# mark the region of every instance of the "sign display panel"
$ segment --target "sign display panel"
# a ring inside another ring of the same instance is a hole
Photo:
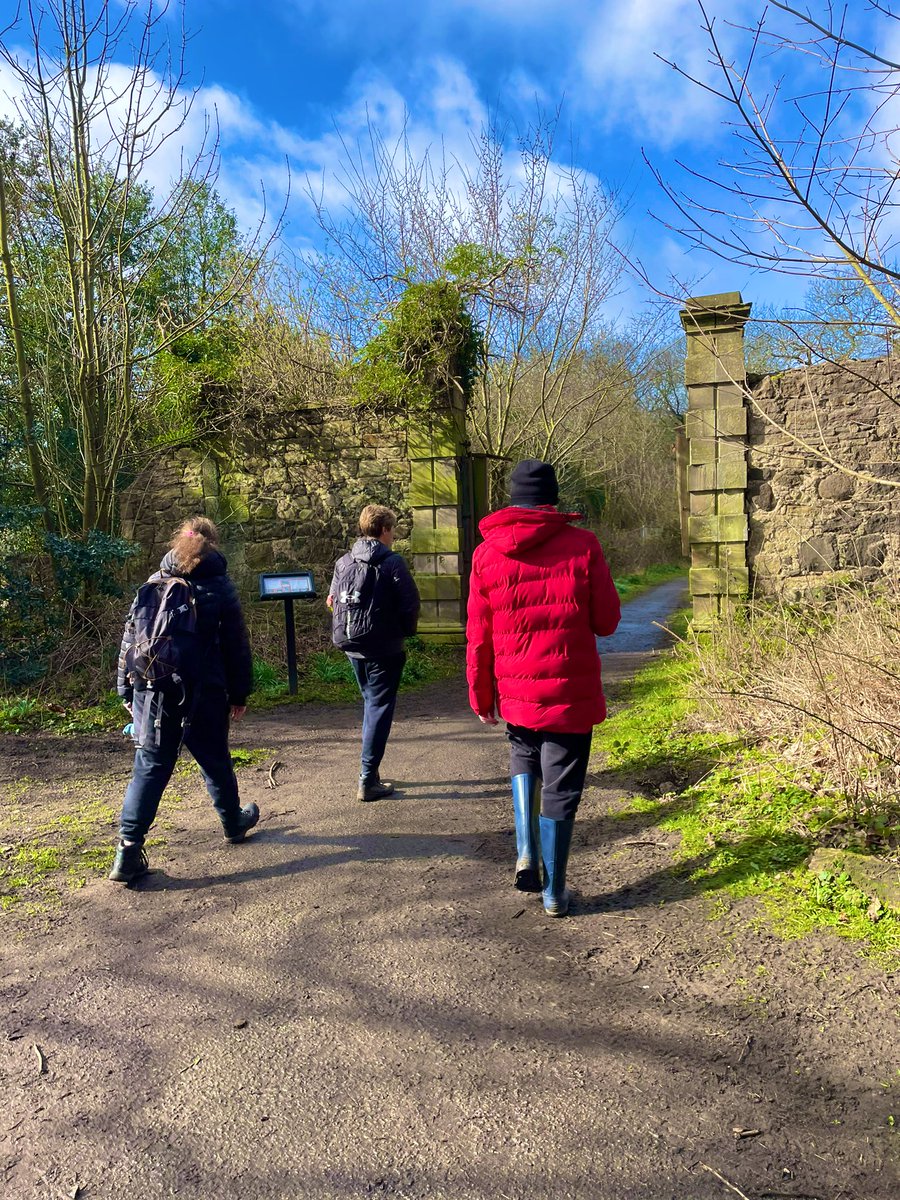
[[[307,571],[276,574],[260,574],[259,579],[259,594],[261,599],[279,599],[295,597],[314,597],[316,593],[312,573]]]

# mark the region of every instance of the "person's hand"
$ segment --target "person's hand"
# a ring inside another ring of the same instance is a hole
[[[329,594],[326,600],[326,604],[329,609],[333,609],[333,596]]]
[[[129,715],[133,715],[133,702],[123,699],[122,701],[123,705],[126,709],[128,711]]]
[[[232,705],[230,711],[231,719],[234,721],[238,721],[245,715],[247,706],[245,705]]]
[[[490,713],[484,714],[477,714],[480,722],[490,726],[497,726],[498,721],[492,710]]]

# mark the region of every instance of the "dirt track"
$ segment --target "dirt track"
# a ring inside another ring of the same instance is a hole
[[[579,894],[572,919],[553,922],[511,886],[513,843],[503,738],[468,716],[460,683],[402,697],[387,766],[398,796],[371,806],[354,802],[358,712],[353,708],[280,710],[248,718],[235,743],[269,748],[285,765],[272,792],[262,770],[242,772],[243,799],[259,801],[265,818],[247,845],[226,848],[196,780],[143,886],[128,891],[99,880],[67,899],[63,913],[41,932],[8,921],[0,1004],[0,1193],[9,1200],[78,1196],[245,1200],[385,1196],[458,1200],[723,1200],[730,1196],[897,1200],[888,1115],[900,1114],[898,1053],[896,985],[836,940],[785,943],[748,925],[746,905],[715,922],[706,901],[665,870],[671,860],[666,836],[635,818],[609,818],[622,797],[594,775],[578,820],[570,877]],[[98,757],[122,781],[127,770],[126,749],[95,743],[59,768],[87,772]],[[605,663],[612,680],[636,665],[631,655]]]

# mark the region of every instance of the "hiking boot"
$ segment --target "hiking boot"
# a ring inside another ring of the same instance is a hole
[[[257,803],[251,803],[242,807],[236,828],[231,833],[227,827],[224,834],[224,840],[231,844],[238,844],[244,841],[247,834],[258,822],[260,818],[260,812]]]
[[[395,791],[393,783],[382,781],[377,777],[372,781],[366,783],[361,779],[358,786],[357,801],[368,802],[376,801],[390,795]]]
[[[147,855],[142,845],[136,844],[126,845],[121,839],[117,846],[114,861],[108,878],[112,881],[128,885],[141,876],[147,873],[149,866]]]

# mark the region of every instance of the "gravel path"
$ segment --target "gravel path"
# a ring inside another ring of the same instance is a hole
[[[7,1200],[89,1199],[282,1200],[380,1196],[458,1200],[710,1200],[818,1197],[822,1200],[896,1200],[888,1117],[900,1104],[885,1086],[898,1064],[895,984],[835,940],[786,943],[748,925],[745,906],[719,920],[671,867],[671,841],[641,817],[614,819],[623,794],[593,775],[578,822],[570,875],[579,897],[569,921],[548,921],[537,901],[512,889],[513,842],[503,737],[468,716],[462,684],[455,682],[402,697],[387,764],[399,783],[396,797],[368,806],[354,802],[358,711],[309,707],[250,715],[238,742],[267,748],[284,764],[273,792],[262,769],[242,772],[243,799],[259,801],[265,816],[253,840],[236,848],[218,842],[211,809],[194,781],[143,886],[128,891],[99,880],[66,899],[61,913],[41,927],[8,918],[0,986],[0,1191]],[[623,678],[640,660],[633,654],[607,660],[606,678]],[[124,750],[111,753],[115,788],[128,770]]]

